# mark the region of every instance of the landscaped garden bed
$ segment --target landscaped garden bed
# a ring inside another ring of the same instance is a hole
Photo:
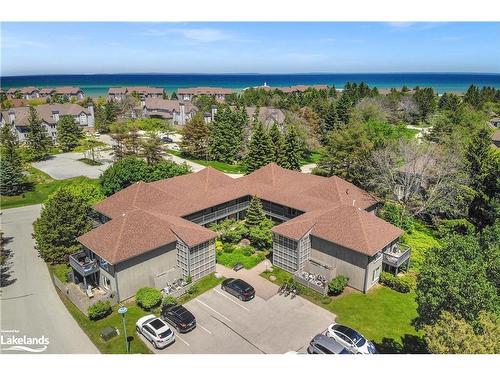
[[[224,244],[222,250],[217,253],[217,263],[221,264],[229,268],[233,268],[236,264],[241,263],[245,269],[250,269],[257,265],[265,259],[269,251],[257,251],[251,246],[242,246],[230,244]]]

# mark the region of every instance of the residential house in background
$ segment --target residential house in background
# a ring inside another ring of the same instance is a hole
[[[53,88],[43,88],[39,90],[39,94],[41,98],[43,98],[52,97],[54,94],[56,90]]]
[[[271,107],[246,107],[246,111],[247,115],[251,122],[257,120],[261,122],[265,125],[269,127],[275,123],[280,126],[284,125],[285,120],[285,116],[284,112],[280,109],[275,108]]]
[[[217,100],[224,101],[227,95],[233,94],[235,90],[225,88],[209,87],[195,87],[193,88],[180,88],[177,90],[177,94],[180,100],[187,101],[191,101],[197,96],[203,95],[214,96]]]
[[[120,102],[124,99],[126,95],[137,95],[143,107],[145,99],[150,98],[163,98],[164,92],[163,88],[154,87],[136,86],[130,87],[112,87],[108,89],[108,98],[115,101]]]
[[[22,98],[28,100],[35,99],[39,98],[39,90],[35,87],[31,86],[29,87],[24,87],[19,89],[20,95],[21,93]]]
[[[143,117],[152,118],[159,118],[171,121],[172,124],[177,125],[185,125],[192,117],[196,113],[197,109],[192,103],[188,102],[184,103],[183,101],[175,100],[168,100],[157,98],[146,98],[143,107]]]
[[[56,87],[54,90],[54,94],[57,95],[61,96],[69,100],[69,101],[74,100],[83,100],[84,98],[84,94],[82,90],[78,87],[74,87],[68,86],[66,87]]]
[[[318,90],[328,90],[330,86],[324,85],[293,85],[295,86],[283,87],[277,87],[275,88],[285,93],[302,93],[306,91],[306,90],[310,88]]]
[[[85,108],[76,104],[64,103],[66,104],[45,104],[34,107],[37,113],[46,129],[48,135],[55,141],[57,136],[57,130],[56,125],[61,116],[67,115],[72,116],[79,125],[83,127],[92,127],[94,123],[94,110],[92,104]],[[29,113],[29,107],[18,107],[0,111],[0,122],[1,126],[10,126],[17,136],[20,141],[25,141],[26,137]]]
[[[351,287],[366,292],[377,283],[383,264],[387,262],[398,262],[405,253],[399,246],[399,239],[403,231],[375,215],[379,202],[363,190],[337,177],[327,178],[284,169],[272,163],[236,180],[210,167],[199,172],[150,183],[137,182],[93,206],[99,218],[96,228],[78,238],[83,250],[69,258],[76,281],[86,289],[90,284],[117,295],[120,301],[132,297],[139,288],[147,285],[161,288],[180,277],[189,277],[196,280],[215,271],[216,258],[214,241],[217,235],[205,226],[227,218],[243,219],[253,194],[260,198],[266,215],[278,224],[273,229],[273,264],[295,274],[312,269],[327,270],[329,279],[339,275],[347,276]],[[70,260],[86,259],[96,266],[85,272],[82,265]]]

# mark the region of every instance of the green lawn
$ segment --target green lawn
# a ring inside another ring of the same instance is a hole
[[[69,265],[65,264],[58,264],[54,265],[48,265],[50,272],[54,274],[60,281],[64,283],[68,282],[67,277],[70,270],[70,269]]]
[[[122,318],[117,312],[118,306],[113,306],[113,313],[104,319],[97,321],[91,321],[74,305],[62,294],[58,292],[61,299],[70,313],[82,329],[96,346],[102,354],[126,354]],[[135,324],[139,318],[150,313],[146,312],[133,303],[124,304],[128,309],[126,316],[127,335],[130,342],[130,353],[152,353],[138,336],[135,329]],[[101,330],[108,326],[118,328],[120,334],[106,342],[100,337]]]
[[[266,256],[266,252],[262,251],[258,251],[253,254],[249,255],[244,254],[241,248],[235,246],[235,248],[232,253],[223,252],[217,255],[217,263],[221,264],[229,268],[234,267],[237,263],[241,263],[247,269],[251,269],[264,260]]]
[[[181,296],[178,300],[179,304],[183,304],[193,299],[220,284],[224,279],[222,276],[219,280],[212,274],[199,280],[191,286],[190,290],[185,295]]]
[[[80,183],[84,181],[94,182],[97,186],[98,180],[90,179],[86,177],[78,177],[62,180],[53,180],[50,176],[35,168],[29,167],[28,172],[29,174],[28,179],[33,185],[32,190],[26,192],[21,195],[15,196],[0,196],[0,204],[2,209],[6,209],[11,208],[42,203],[48,198],[48,196],[61,187],[76,183]]]
[[[306,288],[301,288],[301,296],[337,315],[337,321],[360,331],[366,337],[374,342],[380,352],[389,353],[408,353],[423,352],[421,334],[415,331],[412,325],[413,319],[417,317],[415,297],[414,293],[403,294],[382,286],[377,286],[366,294],[355,292],[345,293],[337,297],[325,297],[316,292]],[[267,279],[273,274],[276,278],[275,283],[279,285],[290,280],[292,275],[286,271],[273,266],[273,272],[264,272],[260,275]]]
[[[173,150],[167,150],[168,153],[205,166],[209,166],[222,172],[227,173],[242,174],[246,172],[246,170],[244,166],[240,164],[230,164],[222,162],[210,160],[208,161],[203,159],[199,159],[193,158],[189,156],[183,155],[182,152]]]
[[[313,151],[312,153],[305,158],[301,160],[301,164],[303,165],[307,164],[318,163],[319,159],[320,159],[321,155],[320,151]]]
[[[426,252],[431,248],[436,247],[440,247],[441,244],[437,238],[433,234],[432,230],[420,223],[416,223],[414,228],[411,233],[405,233],[402,237],[402,242],[407,245],[411,247],[410,269],[418,272],[423,261],[425,257]]]

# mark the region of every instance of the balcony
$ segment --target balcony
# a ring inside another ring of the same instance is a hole
[[[92,274],[98,270],[97,260],[93,260],[89,258],[85,251],[82,251],[77,253],[71,254],[69,257],[69,262],[71,267],[82,276],[86,276]]]
[[[407,262],[409,262],[411,251],[410,247],[406,245],[402,244],[398,244],[398,245],[390,249],[383,252],[383,263],[388,265],[397,269]]]

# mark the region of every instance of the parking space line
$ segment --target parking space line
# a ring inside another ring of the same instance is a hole
[[[206,304],[198,299],[195,300],[209,309],[213,311],[225,319],[230,322],[232,322],[231,320],[224,315],[220,313],[216,310]]]
[[[216,289],[214,289],[214,291],[226,298],[240,307],[248,311],[250,311],[249,309],[235,301],[228,296]]]
[[[212,332],[208,330],[208,329],[204,327],[200,324],[197,324],[197,326],[198,326],[204,330],[211,335],[212,335]]]
[[[178,338],[180,340],[185,344],[188,346],[190,346],[190,344],[188,342],[181,338],[179,334],[177,336],[176,334],[176,339]]]

